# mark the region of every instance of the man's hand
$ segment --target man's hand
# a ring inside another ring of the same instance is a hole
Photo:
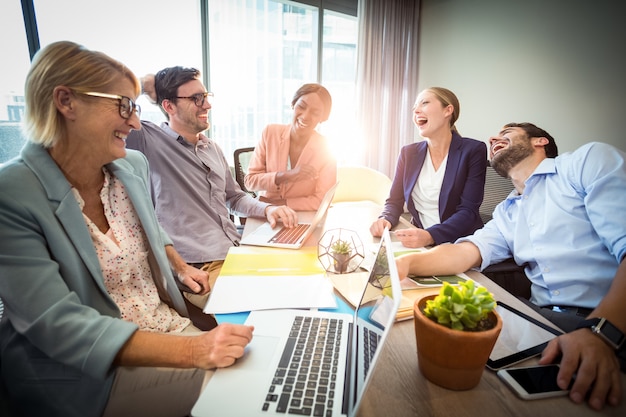
[[[409,274],[410,270],[410,258],[407,254],[396,257],[396,264],[399,277],[400,280],[406,279]]]
[[[209,275],[207,271],[201,270],[189,265],[185,265],[182,271],[177,272],[179,281],[188,287],[195,293],[201,295],[207,294],[210,290],[209,279]]]
[[[289,228],[294,226],[298,223],[297,213],[286,205],[276,206],[271,205],[267,207],[265,212],[267,220],[268,220],[272,228],[274,228],[279,220],[282,221],[283,225]]]
[[[539,363],[544,364],[553,363],[562,354],[557,382],[562,389],[568,389],[571,379],[575,377],[575,381],[570,389],[569,398],[576,403],[582,403],[589,393],[589,406],[596,410],[601,410],[605,403],[616,406],[621,402],[621,385],[619,364],[613,349],[588,329],[581,329],[562,335],[552,340],[544,350]]]
[[[200,270],[189,265],[185,262],[178,252],[174,249],[173,245],[165,245],[165,250],[172,269],[179,280],[182,283],[191,289],[196,294],[204,295],[210,291],[209,276],[208,272]]]

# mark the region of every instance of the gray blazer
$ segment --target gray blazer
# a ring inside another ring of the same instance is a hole
[[[30,416],[100,416],[107,402],[114,374],[112,363],[119,350],[137,329],[137,325],[120,319],[120,311],[107,292],[96,252],[78,204],[71,191],[70,185],[46,150],[38,145],[29,142],[22,151],[21,157],[0,168],[0,295],[5,305],[4,317],[0,323],[0,352],[2,377],[15,403],[24,408],[23,413]],[[171,271],[164,247],[172,242],[158,224],[149,194],[148,163],[141,153],[129,150],[126,157],[113,162],[106,167],[124,184],[143,226],[151,251],[150,261],[160,296],[182,315],[188,316],[184,301]]]

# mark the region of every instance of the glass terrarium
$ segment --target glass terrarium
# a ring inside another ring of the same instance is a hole
[[[359,267],[364,259],[364,246],[357,233],[351,230],[339,228],[340,229],[330,229],[323,234],[318,244],[318,258],[326,271],[337,274],[344,274],[356,271]]]

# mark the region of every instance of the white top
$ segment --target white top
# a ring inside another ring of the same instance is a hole
[[[437,170],[435,170],[430,154],[429,150],[427,150],[425,160],[411,195],[415,207],[419,214],[420,220],[424,229],[440,223],[439,206],[439,198],[447,163],[447,154]]]

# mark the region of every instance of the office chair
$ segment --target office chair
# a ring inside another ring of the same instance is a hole
[[[523,267],[516,264],[512,257],[497,264],[489,265],[482,273],[514,295],[526,298],[530,298],[530,282],[526,276]],[[483,201],[479,209],[480,216],[485,224],[492,219],[492,214],[496,206],[507,197],[514,188],[510,179],[500,176],[488,163]]]
[[[368,200],[382,206],[388,197],[392,181],[391,179],[381,172],[365,166],[339,166],[337,172],[339,184],[337,188],[333,199],[333,203],[340,202],[350,202]]]
[[[239,148],[234,151],[234,159],[235,177],[236,181],[240,186],[242,190],[248,193],[254,197],[256,197],[256,193],[247,189],[244,182],[245,176],[247,174],[248,170],[249,163],[255,148],[253,147],[245,147],[243,148]]]
[[[483,201],[479,209],[479,213],[483,222],[486,223],[492,219],[492,214],[496,206],[506,198],[514,188],[510,179],[500,176],[491,166],[489,162],[488,163],[486,173],[486,177]]]
[[[254,192],[247,189],[244,182],[245,176],[248,171],[249,162],[255,149],[254,147],[245,147],[243,148],[239,148],[234,151],[234,174],[236,182],[238,183],[241,189],[256,198],[257,194]],[[240,233],[243,233],[243,228],[246,221],[246,217],[239,217],[239,221],[240,225],[237,227]],[[234,216],[231,215],[231,218],[234,222]]]

